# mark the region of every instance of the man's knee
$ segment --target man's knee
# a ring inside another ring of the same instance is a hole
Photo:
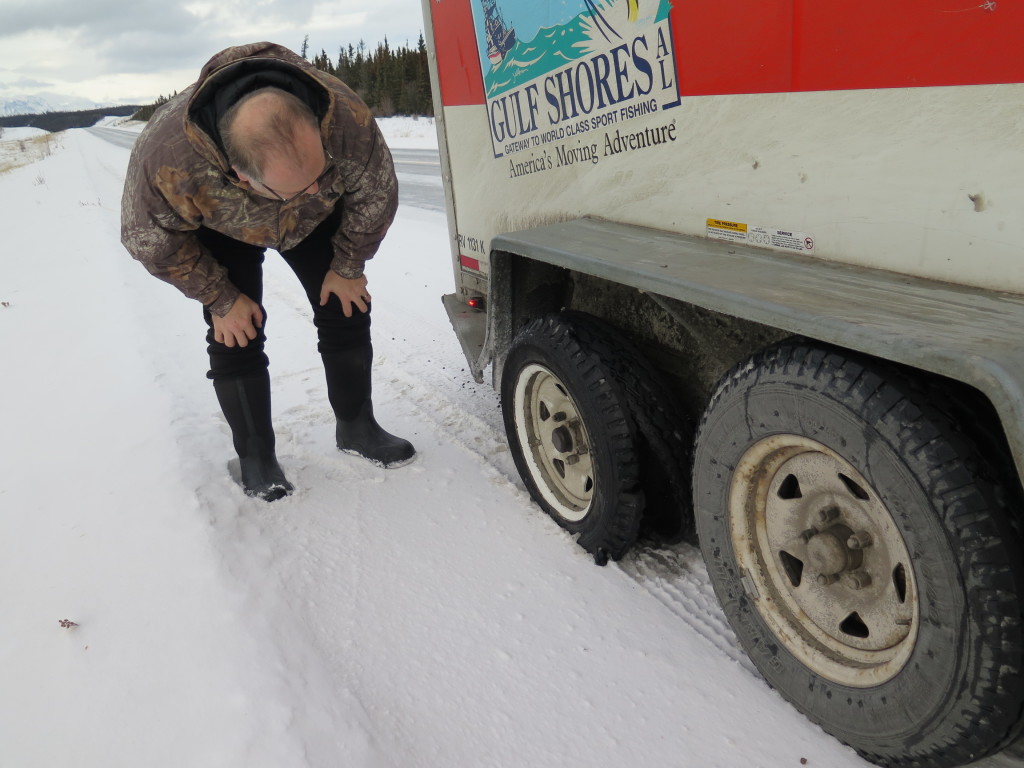
[[[323,313],[314,319],[318,334],[318,350],[322,352],[340,351],[362,347],[370,343],[370,312],[363,313],[356,310],[351,317],[345,317],[336,298],[332,297],[338,306],[337,312]]]
[[[263,350],[266,338],[262,328],[258,329],[257,339],[252,340],[244,347],[237,346],[229,347],[214,339],[211,319],[208,312],[204,312],[208,325],[208,331],[206,337],[210,366],[207,376],[211,380],[252,374],[268,369],[269,359]]]

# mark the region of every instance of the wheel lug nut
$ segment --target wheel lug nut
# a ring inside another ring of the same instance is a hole
[[[819,511],[819,518],[822,523],[827,523],[836,520],[839,516],[839,510],[835,507],[830,507]]]
[[[865,588],[871,585],[872,581],[870,574],[863,570],[856,570],[845,574],[844,580],[846,585],[851,589],[858,590]]]
[[[873,542],[871,535],[865,531],[858,531],[849,537],[847,541],[847,547],[852,550],[860,550],[871,546]]]
[[[837,575],[827,574],[819,574],[816,578],[816,583],[821,586],[828,586],[837,582],[839,578]]]

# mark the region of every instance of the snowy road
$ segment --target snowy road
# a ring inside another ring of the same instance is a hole
[[[226,475],[231,442],[205,375],[204,327],[197,306],[146,274],[118,244],[119,199],[129,152],[84,131],[70,131],[52,157],[0,177],[0,194],[15,226],[0,257],[0,349],[3,353],[0,515],[0,766],[282,768],[495,766],[675,766],[690,768],[855,768],[868,764],[810,723],[765,686],[740,651],[714,599],[699,553],[691,547],[642,552],[600,569],[527,498],[507,452],[495,392],[472,382],[439,300],[451,287],[445,216],[408,187],[434,188],[430,155],[407,154],[393,141],[404,193],[397,221],[368,272],[374,300],[375,408],[384,426],[413,440],[421,454],[410,467],[385,472],[337,452],[308,308],[299,285],[275,254],[267,254],[265,295],[279,456],[298,492],[270,506],[245,497]],[[1006,755],[980,764],[989,768],[1021,765]]]

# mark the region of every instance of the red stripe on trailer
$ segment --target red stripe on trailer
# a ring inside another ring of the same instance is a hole
[[[472,258],[464,255],[460,255],[460,262],[462,267],[476,271],[480,271],[480,263],[478,259]]]
[[[854,4],[808,0],[762,0],[756,3],[715,0],[692,0],[674,5],[671,14],[676,47],[678,76],[683,95],[836,90],[987,84],[1024,82],[1024,48],[1019,37],[1024,25],[1024,5],[993,0],[861,0]]]
[[[445,0],[430,3],[434,40],[442,98],[444,106],[455,106],[481,104],[485,102],[483,80],[471,8],[469,0]]]
[[[1020,40],[1024,27],[1024,8],[1017,2],[984,2],[980,0],[919,0],[904,4],[870,0],[867,16],[862,15],[860,3],[856,5],[856,23],[839,25],[811,1],[807,3],[803,22],[806,32],[799,37],[800,79],[794,86],[800,90],[909,87],[1008,83],[1024,81],[1024,46]],[[814,62],[822,45],[815,46],[814,37],[818,30],[830,30],[832,54],[819,65]]]
[[[828,0],[690,0],[674,3],[671,12],[679,83],[682,96],[987,84],[1024,82],[1024,45],[1018,40],[1024,25],[1024,4],[1007,0],[866,0],[851,4]],[[430,3],[443,102],[447,106],[474,105],[486,103],[470,0],[442,0]]]
[[[745,92],[777,92],[790,90],[791,70],[785,54],[792,49],[792,3],[767,0],[747,3],[739,10],[736,2],[705,0],[674,4],[669,14],[673,31],[679,85],[682,95],[703,95]]]

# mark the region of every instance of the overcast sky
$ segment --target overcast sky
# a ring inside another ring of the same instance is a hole
[[[308,33],[310,57],[324,49],[333,60],[341,47],[364,40],[372,48],[386,37],[392,45],[415,45],[423,28],[421,0],[0,0],[0,100],[47,93],[81,97],[103,103],[150,103],[158,96],[181,90],[193,82],[203,64],[213,53],[232,45],[267,39],[298,51]]]

